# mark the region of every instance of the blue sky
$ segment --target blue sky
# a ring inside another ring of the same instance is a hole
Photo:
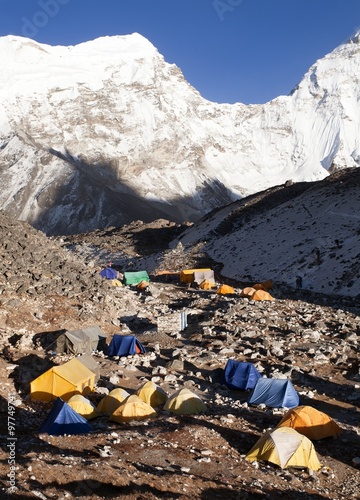
[[[1,11],[0,22],[0,36],[11,34],[29,37],[40,42],[55,45],[72,45],[106,35],[123,35],[138,32],[152,42],[167,61],[180,67],[186,79],[207,99],[218,102],[264,103],[279,95],[288,94],[314,62],[348,39],[360,26],[360,0],[0,0]]]

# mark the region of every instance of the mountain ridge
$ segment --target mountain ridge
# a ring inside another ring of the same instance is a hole
[[[149,221],[161,216],[178,222],[197,220],[213,209],[290,179],[295,182],[319,180],[338,168],[358,167],[360,155],[358,138],[360,134],[358,68],[360,64],[360,45],[352,41],[342,45],[313,65],[290,96],[278,97],[263,105],[219,104],[205,100],[185,79],[177,65],[167,63],[152,44],[139,34],[105,37],[71,47],[47,46],[19,37],[2,37],[0,48],[6,70],[0,78],[0,178],[3,188],[0,197],[0,207],[21,220],[26,220],[49,235],[72,234],[111,225],[120,225],[138,218],[138,205]]]

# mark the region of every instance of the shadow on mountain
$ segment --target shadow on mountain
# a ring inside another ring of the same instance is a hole
[[[39,195],[37,201],[39,206],[43,208],[41,215],[31,222],[34,227],[42,231],[49,236],[55,236],[77,234],[111,226],[119,226],[129,223],[134,220],[149,222],[162,218],[179,223],[185,221],[197,220],[209,210],[219,207],[232,201],[234,197],[229,189],[217,180],[210,182],[205,181],[202,188],[197,191],[193,197],[180,197],[169,202],[162,202],[157,199],[147,199],[137,193],[123,180],[119,176],[116,165],[109,162],[100,162],[96,164],[90,164],[74,156],[68,151],[62,153],[50,148],[50,153],[63,160],[73,168],[73,174],[60,185],[54,185]],[[199,199],[205,199],[204,208],[200,208]]]
[[[269,189],[246,198],[246,202],[241,200],[234,202],[234,194],[218,181],[206,182],[193,196],[174,198],[170,204],[142,197],[131,188],[126,181],[120,179],[116,164],[109,162],[100,162],[96,164],[89,164],[68,152],[62,153],[52,149],[51,153],[60,158],[73,168],[73,174],[61,185],[53,186],[39,196],[37,202],[44,212],[31,224],[49,236],[79,234],[110,227],[120,227],[135,220],[140,220],[147,223],[160,219],[172,221],[178,224],[199,219],[208,211],[205,221],[219,208],[227,204],[234,207],[227,217],[205,236],[199,238],[199,245],[207,238],[223,236],[229,234],[243,225],[251,225],[251,218],[297,197],[307,190],[317,186],[316,182],[289,183]],[[131,234],[135,250],[141,257],[168,247],[170,241],[177,237],[184,227],[168,228],[155,227],[139,229]],[[356,305],[358,297],[331,296],[305,290],[297,291],[293,288],[279,283],[277,287],[280,295],[274,298],[292,298],[341,309],[359,314],[359,309]],[[344,189],[352,182],[358,182],[360,170],[356,168],[338,172],[322,181],[320,185],[331,185],[333,189]],[[204,253],[199,256],[196,266],[210,265],[221,279],[221,265],[215,262]],[[231,284],[231,280],[224,278],[225,282]],[[111,238],[112,232],[105,236]],[[239,259],[242,254],[239,247]],[[264,266],[267,259],[264,255]],[[204,200],[203,205],[199,200]],[[310,213],[309,217],[315,217]]]
[[[157,252],[162,251],[168,247],[171,241],[177,237],[184,230],[186,226],[180,225],[172,226],[152,228],[147,227],[141,230],[135,231],[132,234],[132,243],[134,246],[136,251],[143,256],[150,255]]]

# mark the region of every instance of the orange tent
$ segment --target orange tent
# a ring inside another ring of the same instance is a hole
[[[225,284],[221,285],[220,285],[216,292],[218,294],[234,294],[235,292],[234,288],[228,285],[223,285]]]
[[[253,285],[253,288],[257,290],[262,290],[267,291],[271,289],[273,285],[273,283],[271,280],[267,280],[263,282],[259,284],[259,283]]]
[[[206,290],[210,290],[215,287],[215,284],[209,280],[206,279],[200,283],[199,288],[202,289]]]
[[[250,298],[256,291],[256,289],[252,287],[246,287],[241,291],[240,295],[241,297],[245,297]]]
[[[312,440],[317,440],[336,435],[341,433],[341,428],[326,414],[310,406],[299,406],[289,410],[283,417],[279,424],[278,423],[277,428],[284,427],[289,427],[294,429],[301,434]]]
[[[275,300],[269,293],[263,290],[256,290],[256,292],[251,296],[250,300],[263,301],[270,301]]]
[[[142,280],[141,282],[137,284],[136,288],[140,290],[144,290],[145,289],[149,286],[149,282],[145,280]]]

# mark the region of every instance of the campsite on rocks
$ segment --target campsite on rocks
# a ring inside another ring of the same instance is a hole
[[[296,263],[302,254],[303,274],[321,282],[322,268],[329,269],[330,258],[340,291],[353,281],[346,295],[311,290],[297,284],[272,280],[274,271],[238,280],[222,275],[223,264],[204,250],[210,243],[209,226],[213,227],[213,248],[222,237],[237,238],[238,272],[249,265],[249,255],[242,255],[242,231],[233,227],[246,220],[245,228],[266,214],[270,227],[287,197],[285,185],[226,207],[194,224],[177,224],[161,219],[148,224],[137,220],[130,225],[64,237],[48,237],[25,222],[17,221],[4,212],[0,214],[1,355],[0,372],[2,448],[1,453],[1,492],[15,498],[118,498],[141,499],[174,498],[182,499],[245,498],[358,498],[360,482],[359,415],[358,411],[360,380],[358,343],[359,327],[359,255],[348,264],[342,248],[359,248],[359,228],[338,224],[332,228],[341,244],[322,250],[322,263],[314,264],[312,237],[321,237],[321,227],[312,226],[312,233],[302,232],[303,246],[294,248],[291,258]],[[321,192],[326,200],[332,192],[339,213],[344,213],[350,197],[343,197],[351,180],[353,205],[358,206],[360,192],[357,168],[296,189],[299,197]],[[253,300],[256,289],[267,288],[260,300]],[[186,242],[195,228],[199,239]],[[287,414],[299,408],[306,417]],[[277,267],[287,266],[289,251]],[[283,243],[274,237],[273,247],[279,249]],[[295,220],[290,208],[286,208],[289,220]],[[229,259],[228,249],[224,246],[224,260]],[[258,448],[259,439],[268,440]],[[304,227],[300,216],[298,229]],[[290,442],[290,449],[280,450]]]

